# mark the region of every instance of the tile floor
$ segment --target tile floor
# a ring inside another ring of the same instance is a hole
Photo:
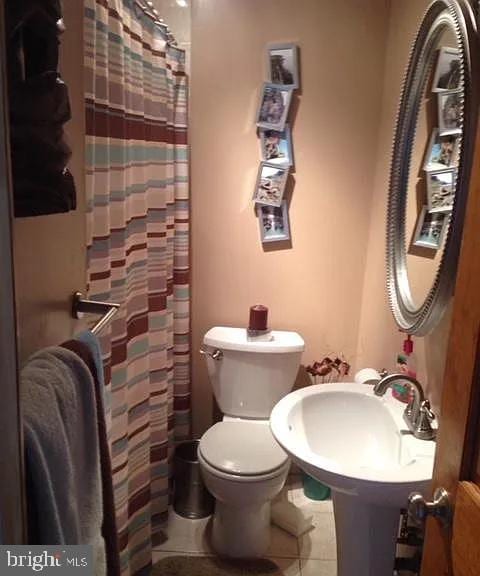
[[[304,496],[300,478],[296,475],[290,477],[287,484],[279,498],[285,498],[314,516],[313,529],[297,539],[278,527],[272,526],[271,546],[264,557],[271,561],[270,566],[276,565],[279,571],[268,569],[269,576],[336,576],[336,547],[332,501],[312,501]],[[154,550],[154,563],[166,557],[175,555],[196,556],[214,556],[208,540],[209,520],[190,520],[182,518],[171,511],[168,528],[168,540]]]
[[[206,574],[206,569],[211,576],[336,576],[336,543],[332,501],[314,501],[305,497],[300,476],[291,474],[284,489],[278,498],[287,499],[313,516],[314,528],[299,538],[294,537],[272,524],[272,534],[271,545],[265,556],[266,560],[256,564],[244,564],[215,559],[215,555],[209,544],[210,519],[190,520],[183,518],[171,511],[168,526],[168,541],[154,549],[153,560],[154,564],[173,557],[191,560],[191,557],[211,558],[212,564],[206,568],[198,565],[193,571],[185,565],[180,576],[193,576],[197,574]],[[167,570],[161,576],[167,576],[180,574],[177,569]],[[409,571],[397,576],[412,576]]]

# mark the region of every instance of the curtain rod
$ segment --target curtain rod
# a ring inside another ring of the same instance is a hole
[[[178,44],[168,25],[164,21],[160,16],[157,9],[155,8],[154,3],[150,0],[136,0],[136,4],[143,10],[143,12],[153,20],[155,24],[161,28],[163,33],[166,37],[167,42],[176,47]]]

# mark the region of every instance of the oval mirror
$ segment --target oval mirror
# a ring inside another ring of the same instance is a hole
[[[387,221],[387,285],[391,310],[400,329],[412,334],[425,335],[438,323],[453,292],[468,190],[477,120],[478,66],[478,42],[474,15],[468,0],[435,0],[429,7],[422,21],[413,45],[406,74],[398,113],[391,168]]]

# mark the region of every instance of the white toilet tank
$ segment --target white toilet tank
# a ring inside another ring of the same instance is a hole
[[[295,332],[271,331],[272,341],[248,341],[246,328],[214,327],[204,335],[204,350],[211,353],[218,349],[222,353],[215,359],[208,355],[206,357],[209,376],[216,400],[223,414],[240,418],[267,419],[276,403],[291,390],[294,384],[305,344],[301,336]]]

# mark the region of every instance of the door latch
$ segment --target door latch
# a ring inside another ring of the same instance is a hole
[[[434,493],[434,499],[430,502],[426,501],[422,494],[418,492],[411,493],[408,499],[408,516],[415,524],[423,524],[428,516],[433,517],[437,519],[446,527],[450,526],[452,518],[452,508],[448,492],[443,488],[437,488]]]

